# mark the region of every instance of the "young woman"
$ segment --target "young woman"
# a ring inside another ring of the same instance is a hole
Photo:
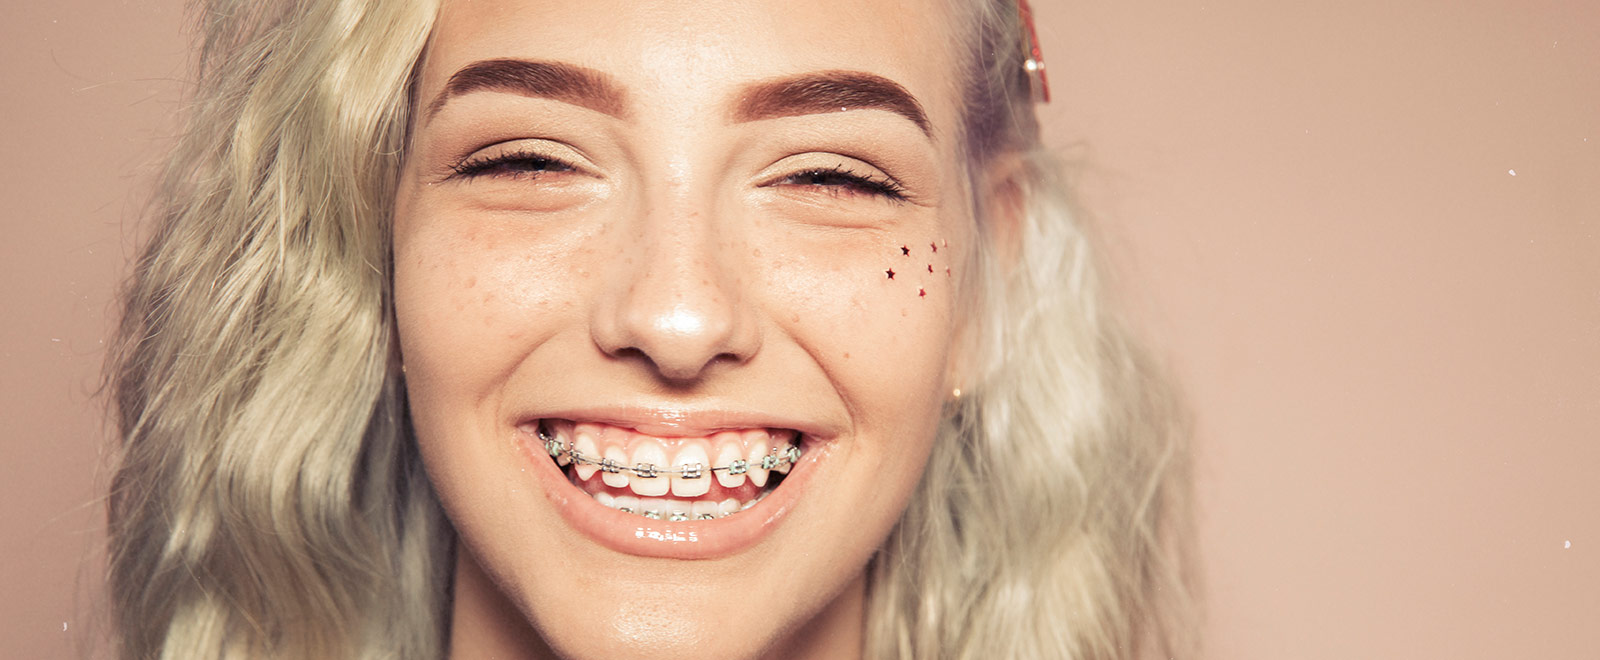
[[[1043,93],[1025,11],[1012,0],[754,2],[316,1],[270,3],[217,1],[207,8],[194,112],[165,180],[158,228],[131,282],[114,374],[124,441],[110,506],[114,603],[123,658],[1107,658],[1183,649],[1181,552],[1185,497],[1183,437],[1158,383],[1099,303],[1089,249],[1040,148],[1032,98]]]

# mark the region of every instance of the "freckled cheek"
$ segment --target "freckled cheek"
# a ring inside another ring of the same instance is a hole
[[[882,415],[922,414],[937,404],[936,395],[941,391],[949,345],[950,289],[941,280],[939,289],[922,280],[928,275],[887,278],[880,260],[869,254],[839,260],[795,259],[779,263],[768,275],[770,303],[781,323],[841,388],[842,393]],[[918,296],[918,286],[933,290],[929,296]]]
[[[409,371],[423,369],[438,376],[459,377],[476,372],[492,372],[513,360],[549,334],[555,321],[572,308],[570,292],[573,275],[562,270],[565,260],[552,260],[542,249],[495,240],[491,235],[468,232],[457,235],[421,235],[396,243],[395,292],[397,322]]]

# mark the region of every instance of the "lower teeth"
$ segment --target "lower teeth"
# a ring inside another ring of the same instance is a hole
[[[595,500],[608,508],[654,520],[664,520],[676,522],[695,520],[713,520],[733,515],[750,508],[766,496],[766,491],[752,500],[744,501],[730,498],[721,502],[675,500],[651,498],[635,498],[628,496],[613,496],[602,491],[591,495]]]

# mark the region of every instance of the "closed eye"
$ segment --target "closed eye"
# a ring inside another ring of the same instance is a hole
[[[808,169],[786,175],[772,182],[772,185],[808,187],[838,196],[870,195],[897,202],[905,201],[907,197],[904,187],[896,181],[888,177],[858,172],[840,163],[834,166]]]
[[[505,177],[516,179],[530,179],[553,173],[571,172],[577,170],[574,166],[562,160],[532,151],[516,150],[486,156],[472,156],[452,166],[454,174],[451,178]]]

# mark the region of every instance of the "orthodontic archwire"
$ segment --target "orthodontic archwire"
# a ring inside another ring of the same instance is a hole
[[[683,479],[699,479],[710,473],[724,471],[731,475],[745,474],[751,467],[770,470],[783,466],[795,466],[803,453],[798,446],[774,447],[769,454],[765,455],[754,465],[746,459],[736,459],[728,465],[707,468],[701,463],[687,464],[676,467],[663,467],[648,463],[639,463],[632,466],[623,465],[612,459],[591,457],[579,452],[568,443],[563,442],[540,432],[546,452],[552,457],[558,459],[564,456],[575,464],[592,465],[607,473],[620,473],[626,471],[639,478],[655,478],[660,476],[675,475]]]

